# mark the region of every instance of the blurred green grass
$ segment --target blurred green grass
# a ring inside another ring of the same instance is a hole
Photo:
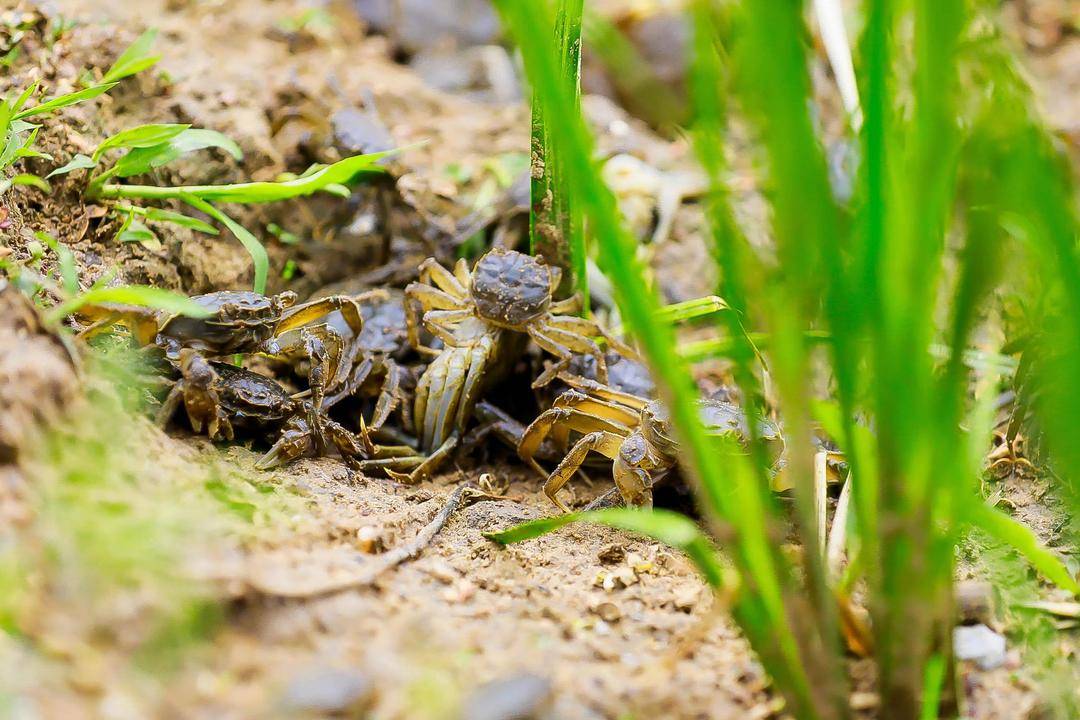
[[[950,656],[956,547],[974,526],[1011,547],[1060,586],[1076,591],[1076,580],[1030,531],[984,503],[978,492],[983,458],[989,447],[993,401],[1007,380],[987,366],[975,374],[964,360],[974,342],[1003,323],[1010,334],[1019,330],[1001,314],[1008,301],[1057,311],[1037,316],[1056,348],[1039,368],[1055,391],[1041,394],[1036,411],[1069,487],[1080,466],[1080,446],[1072,441],[1080,414],[1080,280],[1075,197],[1068,170],[997,25],[991,3],[869,0],[859,8],[864,27],[856,60],[865,123],[848,137],[860,147],[854,197],[841,202],[832,191],[816,110],[803,3],[775,0],[741,3],[697,0],[689,5],[694,33],[691,73],[693,142],[712,186],[706,202],[721,279],[719,293],[732,309],[718,321],[728,337],[710,349],[728,352],[751,414],[766,375],[774,384],[785,426],[796,503],[795,524],[803,548],[818,548],[810,433],[817,423],[827,426],[850,460],[855,518],[847,550],[861,577],[872,619],[882,718],[955,716],[962,700]],[[568,177],[562,188],[585,216],[587,242],[614,288],[621,316],[648,360],[683,441],[683,468],[695,482],[700,507],[743,580],[734,613],[797,718],[847,717],[848,707],[833,589],[819,554],[803,550],[798,574],[776,548],[784,520],[767,492],[761,447],[751,465],[704,435],[692,406],[696,392],[651,290],[607,190],[590,163],[592,144],[554,45],[555,19],[566,4],[504,2],[496,3],[519,49],[549,136]],[[774,260],[748,245],[729,202],[724,149],[731,108],[753,128],[762,161],[758,178],[771,208]],[[553,529],[562,522],[514,529],[499,538],[508,542]],[[670,542],[674,531],[657,518],[637,528]],[[763,365],[750,337],[769,337]],[[812,351],[817,334],[828,336],[824,354]]]

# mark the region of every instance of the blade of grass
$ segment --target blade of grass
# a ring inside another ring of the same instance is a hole
[[[255,182],[220,185],[205,185],[169,187],[105,184],[92,199],[183,199],[191,197],[206,201],[242,203],[267,203],[309,195],[324,189],[328,184],[347,183],[360,175],[385,173],[384,169],[376,164],[379,160],[397,151],[387,151],[346,158],[307,176],[283,182]]]
[[[704,431],[697,414],[697,394],[684,363],[676,356],[670,326],[655,321],[660,302],[643,281],[644,273],[634,250],[634,243],[623,228],[611,193],[602,182],[592,160],[592,141],[571,95],[567,92],[550,40],[553,21],[543,3],[521,3],[499,0],[495,3],[510,33],[522,51],[526,71],[549,127],[558,127],[565,152],[560,157],[566,161],[570,192],[583,209],[599,249],[600,266],[612,280],[621,314],[641,346],[673,417],[684,451],[684,465],[698,484],[708,517],[715,521],[718,514],[737,524],[740,534],[737,559],[755,588],[744,608],[748,632],[791,702],[793,711],[807,718],[831,715],[816,704],[784,605],[790,579],[767,530],[767,502],[752,476],[737,478],[734,485],[747,491],[733,499],[725,464],[732,459]]]
[[[167,290],[146,286],[127,285],[121,286],[94,288],[67,300],[51,310],[46,316],[47,322],[54,324],[59,322],[85,305],[110,304],[130,305],[160,309],[196,318],[209,317],[211,313],[187,297]]]
[[[47,113],[91,99],[107,92],[116,85],[115,81],[97,85],[57,97],[45,102],[14,114],[12,120],[21,120],[33,116]]]
[[[485,537],[503,545],[517,543],[545,535],[574,522],[587,522],[601,524],[646,535],[684,552],[694,563],[709,585],[717,589],[729,589],[738,583],[732,570],[720,562],[718,552],[711,542],[692,521],[680,514],[663,510],[644,511],[626,508],[619,508],[587,512],[571,513],[528,522],[503,531],[484,533]]]

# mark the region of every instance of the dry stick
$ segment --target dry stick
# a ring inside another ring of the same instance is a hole
[[[306,587],[275,587],[256,578],[250,581],[253,587],[264,594],[290,598],[309,598],[337,593],[343,591],[372,585],[383,574],[400,564],[417,556],[431,543],[435,536],[446,524],[451,516],[460,506],[467,491],[476,499],[492,497],[478,491],[469,485],[461,484],[449,495],[446,502],[432,521],[422,528],[412,540],[384,553],[375,561],[357,573],[340,578],[329,579],[321,583]]]
[[[826,556],[827,512],[826,494],[827,490],[827,469],[828,453],[823,450],[816,453],[814,459],[814,506],[817,528],[818,553],[824,562]]]
[[[834,585],[838,582],[842,568],[846,543],[846,531],[850,500],[852,479],[850,473],[842,488],[834,515],[831,531],[829,535],[826,554],[826,567],[830,583]]]

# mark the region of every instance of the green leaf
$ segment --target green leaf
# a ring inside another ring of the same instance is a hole
[[[157,36],[157,29],[151,28],[144,33],[125,49],[103,77],[103,83],[115,82],[135,74],[153,65],[160,60],[161,56],[148,54]]]
[[[692,520],[680,514],[664,510],[644,510],[625,508],[617,508],[589,512],[569,513],[528,522],[500,532],[484,533],[485,537],[501,544],[511,544],[542,536],[573,522],[591,522],[643,534],[683,551],[693,561],[708,583],[715,588],[730,586],[733,581],[733,572],[721,563],[719,554],[710,541]]]
[[[253,288],[255,292],[261,294],[265,293],[269,264],[268,258],[265,248],[257,238],[242,226],[227,215],[209,203],[195,196],[186,195],[181,198],[193,207],[209,215],[226,226],[246,248],[252,259],[254,267],[254,275]]]
[[[40,81],[36,80],[23,91],[11,106],[11,112],[16,113],[20,111],[33,93],[39,87]]]
[[[40,231],[35,233],[35,237],[56,253],[58,258],[58,266],[65,291],[70,295],[75,295],[79,290],[77,265],[73,254],[70,249],[47,232]]]
[[[157,249],[161,247],[157,237],[144,223],[129,216],[129,218],[124,224],[118,232],[115,238],[118,242],[138,242],[144,245],[150,244],[152,249]]]
[[[86,305],[111,304],[129,305],[154,308],[192,317],[199,318],[209,317],[211,313],[190,298],[167,290],[146,286],[129,285],[121,286],[95,288],[65,302],[53,309],[46,318],[51,322],[57,322]]]
[[[90,169],[96,166],[96,162],[88,156],[80,153],[75,155],[67,164],[52,171],[45,177],[50,178],[54,176],[67,174],[76,170],[85,169]]]
[[[189,128],[184,130],[168,140],[161,143],[135,149],[124,156],[114,165],[117,177],[128,177],[145,173],[163,166],[187,153],[202,149],[214,147],[226,150],[235,160],[240,160],[244,157],[242,151],[234,141],[221,133],[212,130],[197,128],[193,129]]]
[[[152,198],[156,199],[196,197],[202,200],[241,203],[261,203],[274,202],[312,194],[321,191],[334,184],[346,183],[362,174],[380,174],[386,171],[377,165],[377,161],[397,151],[387,151],[345,158],[310,175],[283,182],[256,182],[225,185],[216,185],[165,187],[126,185],[105,185],[100,192],[101,198]],[[132,151],[131,155],[142,151]]]
[[[190,124],[147,124],[121,131],[106,139],[98,146],[93,155],[93,161],[98,161],[104,153],[110,149],[119,148],[147,148],[164,143],[175,137],[189,128]]]
[[[13,120],[18,120],[32,116],[50,112],[94,98],[106,92],[115,86],[116,82],[107,82],[58,97],[13,115]]]
[[[1013,548],[1022,555],[1037,569],[1058,586],[1075,594],[1080,594],[1080,586],[1059,557],[1043,545],[1030,528],[1006,514],[981,502],[976,502],[968,511],[968,521],[997,540]]]
[[[201,232],[210,235],[219,235],[218,229],[202,220],[179,213],[167,210],[155,208],[145,208],[142,214],[148,222],[162,222],[174,224]]]
[[[36,175],[25,173],[21,173],[5,181],[6,184],[10,186],[18,185],[31,186],[37,188],[46,193],[51,192],[51,186],[47,181]]]

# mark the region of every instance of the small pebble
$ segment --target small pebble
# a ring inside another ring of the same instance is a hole
[[[594,611],[603,621],[611,623],[616,622],[623,616],[618,606],[610,602],[603,602],[594,607]]]
[[[464,702],[460,716],[464,720],[545,720],[551,717],[552,689],[550,680],[536,675],[527,674],[503,679],[487,683],[477,688]]]
[[[610,544],[601,549],[598,553],[597,557],[600,562],[607,565],[613,565],[622,562],[626,555],[625,548],[617,544]]]
[[[989,622],[992,612],[992,587],[989,582],[973,580],[966,580],[958,583],[955,592],[958,620],[960,624],[969,625],[979,623],[985,624]]]
[[[971,626],[961,626],[954,628],[953,644],[956,656],[959,660],[975,662],[978,667],[983,670],[989,670],[999,667],[1005,663],[1007,657],[1005,637],[995,632],[985,625],[979,624]]]
[[[371,680],[365,675],[357,671],[338,668],[319,668],[302,673],[291,681],[284,694],[282,703],[286,710],[294,712],[303,711],[329,713],[342,713],[359,710],[370,704],[373,697],[374,686]]]
[[[878,707],[880,700],[878,693],[862,691],[858,691],[851,694],[849,700],[849,705],[851,709],[858,712],[872,710]]]
[[[695,607],[699,600],[701,592],[700,588],[691,585],[687,585],[676,589],[673,600],[674,607],[680,611],[689,612]]]
[[[381,532],[376,528],[372,526],[363,526],[357,530],[357,547],[360,551],[368,554],[372,554],[382,552],[385,548],[385,544]]]

